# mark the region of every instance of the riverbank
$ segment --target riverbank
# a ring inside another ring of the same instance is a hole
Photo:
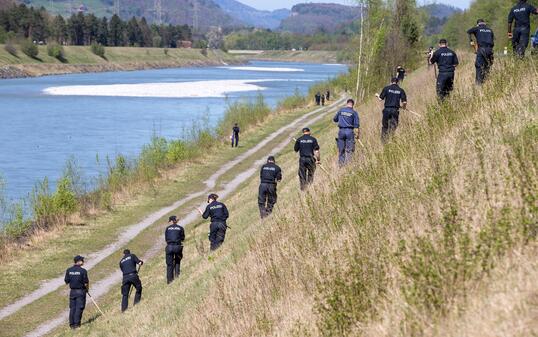
[[[35,77],[54,75],[140,70],[191,67],[215,66],[226,64],[241,64],[252,60],[263,61],[297,62],[312,63],[340,63],[337,51],[234,51],[226,52],[218,50],[182,49],[123,47],[106,47],[104,58],[94,54],[89,46],[64,46],[65,57],[61,60],[47,55],[47,46],[38,46],[39,52],[37,58],[32,58],[21,52],[17,46],[17,54],[13,55],[7,52],[4,45],[0,45],[0,79],[5,79]]]
[[[47,55],[47,46],[39,46],[39,53],[36,59],[23,54],[15,45],[18,51],[16,55],[9,54],[2,44],[0,47],[0,79],[32,77],[67,74],[118,71],[127,71],[153,69],[211,66],[226,64],[239,64],[245,62],[245,60],[219,50],[210,50],[206,52],[199,49],[138,48],[134,47],[106,47],[104,57],[93,54],[89,46],[64,46],[64,58],[61,60]]]

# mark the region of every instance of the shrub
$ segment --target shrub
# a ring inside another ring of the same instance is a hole
[[[11,42],[7,42],[4,47],[5,51],[12,55],[16,57],[18,57],[17,53],[17,49],[16,48]]]
[[[31,221],[30,221],[24,217],[24,209],[22,203],[18,203],[12,206],[12,213],[10,217],[7,221],[4,226],[3,231],[9,238],[16,239],[21,237],[25,235],[31,227],[32,225]]]
[[[50,56],[55,58],[59,60],[64,60],[64,55],[65,57],[63,46],[60,45],[55,43],[52,43],[47,46],[47,54]]]
[[[168,150],[166,154],[166,158],[168,163],[176,163],[183,160],[190,158],[192,154],[191,148],[187,142],[180,140],[175,140],[168,143]]]
[[[169,49],[168,48],[164,48],[164,50],[163,51],[166,56],[168,56]]]
[[[105,58],[105,47],[101,45],[96,43],[92,43],[91,48],[92,53],[102,58]]]
[[[52,197],[53,206],[55,211],[56,215],[60,217],[64,220],[68,216],[77,210],[78,206],[78,202],[70,180],[66,177],[62,177],[57,183],[57,187],[56,191]]]
[[[263,95],[259,94],[254,101],[236,102],[229,105],[223,119],[218,126],[218,135],[222,137],[229,135],[234,124],[234,123],[238,123],[240,127],[244,127],[257,124],[262,121],[271,113],[271,109],[265,102]]]
[[[6,43],[7,39],[7,33],[2,26],[1,28],[0,26],[0,44]]]
[[[21,43],[21,51],[26,55],[32,58],[37,58],[37,57],[39,53],[38,47],[31,41],[30,40],[26,40]]]
[[[306,97],[300,93],[298,89],[296,89],[293,95],[285,98],[281,101],[279,102],[278,107],[281,110],[291,110],[296,109],[305,105],[308,101]]]

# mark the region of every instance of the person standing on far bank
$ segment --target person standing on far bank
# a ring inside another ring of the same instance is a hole
[[[453,89],[456,68],[459,63],[458,57],[455,52],[447,47],[447,39],[440,39],[439,44],[439,48],[433,54],[430,62],[433,64],[437,64],[438,68],[438,75],[436,85],[436,89],[439,100],[444,100],[450,93]]]
[[[81,321],[86,302],[86,295],[89,288],[89,281],[87,271],[82,267],[84,264],[84,257],[78,255],[74,257],[74,265],[66,270],[64,280],[65,284],[68,284],[70,288],[69,301],[69,324],[71,329],[78,329],[81,325]]]

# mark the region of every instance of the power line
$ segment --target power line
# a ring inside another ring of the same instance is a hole
[[[157,24],[162,24],[162,4],[161,0],[154,0],[154,5],[155,17],[154,19]]]

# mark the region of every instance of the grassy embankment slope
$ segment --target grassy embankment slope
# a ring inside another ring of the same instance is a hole
[[[530,336],[538,332],[535,310],[537,303],[537,252],[538,130],[535,92],[538,86],[534,61],[497,60],[491,80],[482,89],[474,86],[474,67],[470,55],[466,55],[458,72],[454,96],[441,107],[434,101],[434,72],[421,69],[410,75],[405,84],[411,109],[421,114],[420,119],[403,111],[397,138],[384,148],[379,141],[380,105],[372,100],[361,106],[365,150],[359,147],[356,161],[340,171],[336,166],[335,129],[329,117],[312,127],[322,146],[323,158],[332,176],[318,170],[316,182],[307,194],[299,193],[296,175],[296,156],[289,147],[277,160],[284,170],[284,181],[279,187],[279,202],[274,216],[260,222],[256,202],[258,179],[250,179],[239,192],[225,200],[231,211],[229,238],[223,248],[208,260],[197,244],[205,229],[188,230],[184,269],[180,281],[166,287],[162,262],[154,261],[146,266],[142,274],[145,290],[142,304],[120,316],[117,300],[108,313],[110,320],[100,318],[85,326],[75,335],[94,336],[318,336]],[[521,61],[529,72],[520,73]],[[126,321],[137,323],[125,330]],[[60,336],[73,335],[65,329]]]
[[[20,250],[8,254],[0,264],[0,308],[39,288],[41,281],[51,279],[60,275],[76,251],[85,254],[103,249],[132,224],[142,220],[149,214],[171,204],[180,198],[205,188],[204,181],[216,171],[232,159],[256,145],[267,136],[303,115],[309,108],[274,113],[250,129],[244,129],[241,147],[237,149],[231,149],[227,143],[209,149],[192,160],[177,165],[171,170],[164,171],[161,179],[147,186],[141,186],[137,194],[131,194],[111,212],[95,217],[82,218],[76,225],[56,228],[32,237]],[[61,288],[24,307],[14,314],[0,321],[1,336],[20,336],[34,329],[41,323],[57,316],[65,309],[65,289]],[[162,242],[162,234],[163,226],[166,222],[164,216],[129,243],[129,247],[142,257],[152,249],[156,241]],[[261,156],[268,155],[273,146],[282,140],[285,135],[277,137],[258,153],[248,157],[231,171],[220,177],[216,183],[216,191],[220,189],[234,178],[236,173],[246,169]],[[121,249],[92,268],[90,273],[93,283],[104,278],[117,269],[117,263]],[[207,229],[205,225],[190,231],[193,235],[188,238],[201,252],[207,251]],[[179,216],[184,216],[200,203],[200,198],[187,203],[174,212]],[[115,307],[118,292],[113,291],[101,301]],[[156,261],[150,262],[160,267],[162,260],[159,256]],[[93,315],[93,309],[89,306],[88,316]],[[30,261],[42,261],[35,264]],[[202,253],[197,258],[204,258]]]
[[[18,71],[21,75],[30,76],[38,76],[69,73],[133,70],[172,67],[218,65],[225,63],[234,63],[241,62],[236,57],[218,50],[208,50],[207,56],[203,55],[199,49],[177,49],[122,47],[105,47],[105,59],[92,53],[89,46],[64,46],[65,60],[64,62],[47,55],[47,46],[39,46],[39,54],[37,59],[29,57],[19,50],[16,56],[11,55],[4,49],[4,45],[0,45],[0,69],[4,72],[10,70],[14,73]]]

